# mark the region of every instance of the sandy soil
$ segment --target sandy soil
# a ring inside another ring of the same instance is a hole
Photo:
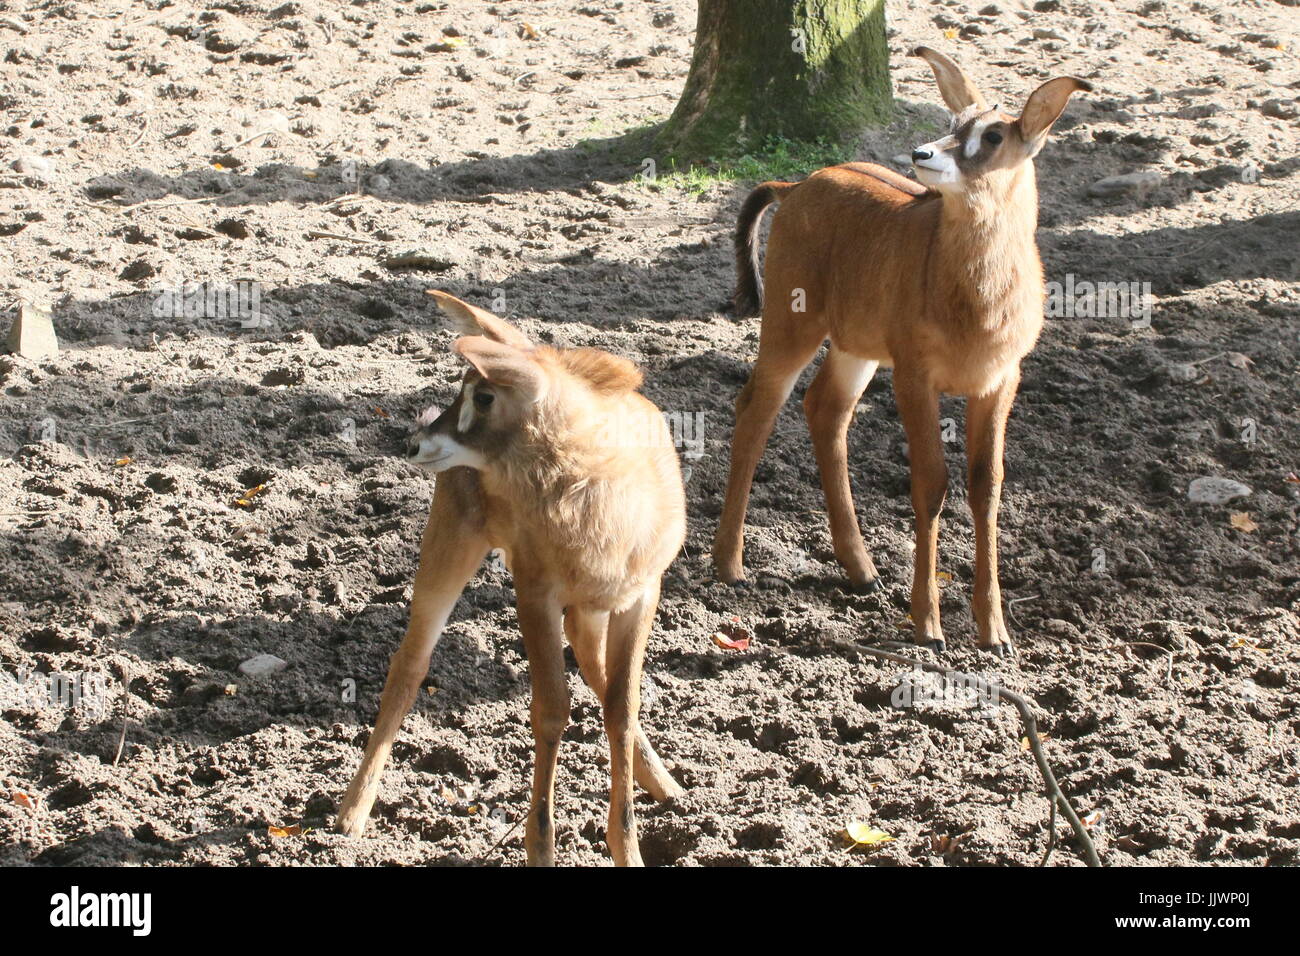
[[[704,457],[691,462],[689,544],[669,573],[647,667],[645,725],[690,792],[674,806],[639,803],[645,856],[652,864],[1028,865],[1042,852],[1048,807],[1014,713],[889,705],[901,674],[841,645],[906,639],[910,508],[903,438],[886,372],[867,392],[850,443],[859,513],[888,587],[866,598],[848,592],[831,553],[818,482],[797,400],[785,410],[760,471],[749,522],[748,589],[713,583],[707,553],[725,479],[732,403],[756,348],[758,324],[719,313],[732,284],[729,232],[748,184],[716,184],[700,195],[640,182],[622,136],[670,113],[689,62],[695,6],[686,0],[506,2],[0,2],[1,220],[4,298],[46,300],[63,343],[56,359],[0,358],[0,690],[0,862],[11,864],[521,863],[520,830],[492,850],[528,806],[527,676],[506,571],[488,566],[465,593],[398,744],[368,836],[348,841],[326,829],[372,723],[389,655],[400,638],[431,481],[394,457],[416,413],[451,396],[459,370],[423,290],[434,285],[497,307],[542,341],[609,348],[646,366],[647,392],[665,411],[704,416]],[[1150,283],[1155,300],[1150,329],[1121,318],[1053,318],[1030,359],[1010,429],[1002,527],[1003,581],[1021,657],[1006,665],[976,651],[968,601],[974,551],[963,489],[962,402],[946,402],[953,484],[941,545],[951,662],[997,675],[1038,704],[1052,761],[1112,865],[1299,863],[1300,608],[1297,370],[1300,313],[1296,9],[1290,1],[996,3],[889,3],[898,121],[863,138],[860,156],[882,162],[931,137],[941,115],[928,69],[903,55],[917,41],[949,49],[1012,109],[1046,76],[1071,71],[1097,86],[1071,105],[1039,162],[1042,253],[1051,279]],[[558,845],[563,863],[604,863],[605,746],[596,703],[572,670],[576,706],[561,757]],[[161,289],[244,280],[260,283],[262,316],[167,314]],[[1188,482],[1206,474],[1244,481],[1254,493],[1221,507],[1188,503]],[[1106,199],[1088,195],[1095,180],[1142,169],[1160,176],[1147,191]],[[23,695],[56,673],[91,689],[74,708]],[[896,837],[875,852],[847,851],[840,832],[859,819]],[[748,652],[724,652],[708,636],[735,615],[755,636]],[[262,652],[289,663],[276,677],[246,678],[237,665]],[[267,826],[292,824],[306,834],[274,839]],[[1053,862],[1079,863],[1068,841]]]

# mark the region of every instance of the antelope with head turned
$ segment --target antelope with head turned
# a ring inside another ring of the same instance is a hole
[[[679,463],[668,428],[657,408],[638,392],[642,375],[630,361],[593,349],[566,350],[534,345],[522,332],[500,318],[441,292],[430,292],[461,335],[453,348],[470,365],[455,403],[440,415],[427,414],[409,447],[410,460],[437,473],[433,503],[423,537],[408,630],[391,662],[376,724],[359,769],[342,801],[336,829],[356,837],[365,827],[394,738],[428,670],[431,653],[462,590],[491,548],[501,548],[514,580],[519,625],[529,663],[535,757],[532,797],[524,841],[530,865],[554,863],[554,783],[559,743],[571,710],[562,646],[567,635],[584,678],[601,702],[611,751],[611,799],[606,842],[617,865],[641,865],[633,808],[633,778],[660,801],[682,793],[648,742],[638,722],[643,655],[658,601],[661,577],[685,540],[685,503]],[[639,421],[643,438],[635,446],[619,441],[611,423]]]
[[[916,642],[944,650],[936,575],[938,520],[949,483],[940,434],[939,394],[965,395],[969,498],[975,525],[976,560],[972,607],[980,645],[1002,657],[1013,649],[1003,617],[997,569],[997,515],[1001,492],[1005,425],[1019,383],[1021,359],[1033,348],[1042,327],[1045,287],[1036,241],[1037,193],[1033,160],[1073,92],[1091,87],[1073,76],[1053,78],[1032,92],[1019,118],[990,105],[974,83],[949,57],[922,46],[914,52],[931,66],[953,121],[948,135],[914,150],[911,157],[919,184],[880,166],[855,162],[820,170],[800,183],[763,182],[745,200],[736,230],[737,317],[762,313],[759,352],[749,379],[739,397],[726,499],[712,550],[715,567],[724,582],[742,579],[743,526],[753,475],[777,415],[801,372],[828,338],[829,350],[803,401],[828,508],[834,553],[857,589],[874,590],[880,580],[857,523],[848,476],[847,433],[858,401],[880,364],[893,367],[893,389],[908,442],[916,538],[911,607]],[[768,241],[762,296],[757,277],[758,226],[765,209],[779,201]]]

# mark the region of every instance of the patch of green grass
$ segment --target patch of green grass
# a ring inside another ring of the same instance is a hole
[[[736,158],[693,164],[680,170],[674,161],[667,170],[658,170],[653,178],[645,174],[638,175],[635,181],[653,190],[679,190],[698,197],[720,184],[801,178],[823,167],[852,160],[852,151],[849,147],[824,141],[802,142],[772,137],[761,148]]]

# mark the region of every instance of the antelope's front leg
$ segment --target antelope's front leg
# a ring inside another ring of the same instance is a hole
[[[334,829],[351,837],[362,835],[378,792],[380,779],[400,725],[411,706],[429,666],[430,657],[456,601],[487,553],[476,480],[467,469],[455,469],[438,476],[430,514],[422,538],[420,562],[416,577],[409,624],[404,639],[392,658],[382,696],[378,718],[359,768],[342,801]]]
[[[894,384],[898,405],[908,441],[911,475],[911,492],[915,515],[915,558],[911,605],[915,642],[941,653],[945,647],[940,621],[939,594],[936,575],[939,517],[945,501],[948,478],[942,445],[938,409],[938,394],[925,376],[903,368],[895,368]]]
[[[525,836],[527,859],[529,866],[551,866],[555,865],[554,787],[559,745],[570,715],[570,701],[564,665],[562,607],[550,592],[531,590],[516,577],[518,618],[528,660],[532,692],[531,720],[535,743],[533,789]]]
[[[989,394],[969,399],[967,413],[968,494],[975,528],[976,558],[972,612],[979,631],[979,645],[1001,656],[1011,652],[1012,642],[1004,624],[998,572],[997,519],[1003,475],[1003,454],[1006,422],[1019,382],[1018,366]]]

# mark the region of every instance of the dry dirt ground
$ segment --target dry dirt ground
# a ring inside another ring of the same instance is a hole
[[[0,861],[10,864],[401,864],[522,862],[520,830],[493,849],[528,806],[527,675],[506,571],[485,567],[460,604],[398,743],[368,835],[348,841],[327,829],[372,724],[389,655],[399,641],[432,480],[395,457],[416,413],[451,396],[460,371],[423,289],[436,286],[496,307],[542,341],[609,348],[645,365],[648,394],[666,411],[703,418],[703,457],[689,461],[689,543],[669,573],[647,664],[645,725],[689,793],[674,806],[638,802],[645,856],[653,864],[973,865],[1035,863],[1043,848],[1049,810],[1014,711],[890,706],[903,672],[842,646],[905,639],[911,543],[907,464],[887,372],[866,393],[849,444],[859,513],[888,586],[870,597],[848,593],[833,558],[797,389],[761,466],[749,520],[749,588],[715,584],[707,555],[725,480],[734,398],[756,349],[758,323],[719,312],[731,286],[730,231],[748,183],[712,182],[697,191],[646,181],[623,136],[670,113],[689,63],[695,6],[686,0],[501,2],[32,2],[0,1],[1,213],[4,299],[46,301],[63,345],[57,359],[0,358],[0,708]],[[1009,665],[976,651],[968,603],[974,548],[963,489],[962,402],[945,402],[953,483],[940,547],[950,662],[997,676],[1037,702],[1051,760],[1112,865],[1300,863],[1300,678],[1299,465],[1297,10],[1290,0],[993,2],[889,2],[897,121],[860,142],[859,156],[884,162],[932,136],[942,117],[928,69],[903,54],[918,41],[950,50],[1012,110],[1048,75],[1069,71],[1096,84],[1072,103],[1040,160],[1041,245],[1049,279],[1151,283],[1151,327],[1121,317],[1053,317],[1029,360],[1010,428],[1002,529],[1004,589],[1021,656]],[[598,707],[571,667],[576,702],[559,769],[559,854],[565,864],[602,864],[607,771]],[[244,280],[260,284],[260,313],[168,312],[169,289]],[[1188,482],[1206,474],[1244,481],[1253,494],[1218,507],[1188,502]],[[1143,193],[1090,197],[1095,180],[1144,169],[1159,175]],[[844,848],[848,822],[865,821],[895,837],[874,852]],[[720,650],[709,635],[734,616],[755,636],[747,652]],[[246,678],[239,663],[265,652],[288,662],[275,677]],[[82,683],[62,707],[39,695],[54,674]],[[294,824],[305,833],[273,838],[267,826]],[[1079,864],[1068,839],[1052,862]]]

